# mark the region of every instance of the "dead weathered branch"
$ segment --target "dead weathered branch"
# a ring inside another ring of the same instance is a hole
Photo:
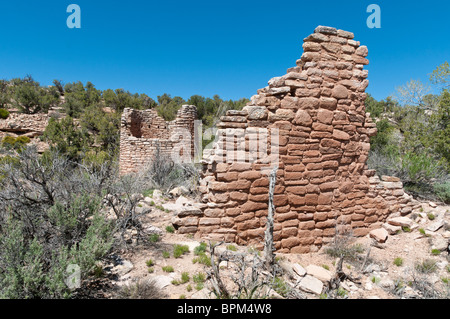
[[[275,248],[274,247],[273,235],[275,206],[274,205],[274,190],[276,182],[276,177],[278,166],[275,166],[269,176],[269,196],[268,213],[265,234],[264,248],[265,262],[265,266],[268,271],[273,272],[274,261],[275,257],[274,252]]]

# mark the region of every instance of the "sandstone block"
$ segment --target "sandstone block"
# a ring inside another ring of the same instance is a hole
[[[253,202],[249,201],[247,202],[241,206],[241,211],[244,212],[252,212],[263,209],[267,209],[268,208],[268,204],[267,203],[257,202]]]
[[[299,238],[295,237],[290,237],[292,238],[286,238],[281,240],[281,246],[284,248],[291,248],[299,245],[300,243],[300,242]]]
[[[369,236],[372,238],[374,238],[377,242],[382,243],[383,243],[387,240],[388,236],[388,231],[384,228],[377,228],[379,229],[375,229],[369,232]]]
[[[300,206],[305,205],[306,201],[305,197],[303,196],[296,195],[292,194],[288,194],[288,200],[290,205],[295,206]]]
[[[336,85],[334,89],[333,87],[332,93],[332,97],[339,99],[345,99],[347,98],[349,94],[347,89],[345,86],[341,85]]]
[[[313,122],[311,117],[307,111],[305,110],[299,109],[296,114],[293,122],[296,124],[306,126],[310,126]]]
[[[331,110],[335,110],[337,106],[337,100],[333,97],[321,97],[320,100],[320,107],[324,109]]]
[[[331,111],[327,109],[319,109],[317,115],[317,119],[322,123],[327,124],[331,124],[334,118],[334,112]]]
[[[323,282],[316,278],[312,276],[308,275],[306,275],[299,283],[298,285],[299,289],[309,293],[313,293],[317,295],[319,295],[322,293],[323,287],[324,286]]]
[[[266,107],[260,106],[247,106],[243,108],[248,114],[247,118],[250,120],[263,120],[267,118],[268,112]]]
[[[344,140],[346,141],[350,139],[350,135],[349,134],[345,132],[340,130],[334,129],[333,132],[333,137],[336,139],[340,140]]]
[[[298,99],[298,105],[300,108],[307,109],[313,109],[318,107],[320,103],[320,101],[318,98],[310,97],[303,97]],[[297,89],[296,92],[298,91]]]
[[[320,266],[312,265],[308,265],[306,268],[307,275],[313,276],[314,277],[318,279],[322,282],[325,283],[329,282],[332,278],[332,276],[331,272]]]

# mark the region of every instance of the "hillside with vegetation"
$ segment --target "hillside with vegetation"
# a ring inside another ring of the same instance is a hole
[[[29,114],[47,113],[52,110],[59,110],[51,116],[42,136],[38,137],[50,147],[40,155],[33,147],[27,147],[31,139],[25,136],[4,136],[1,143],[0,176],[0,298],[64,298],[77,297],[105,273],[102,262],[114,255],[129,251],[140,245],[154,251],[159,238],[148,225],[148,212],[155,211],[162,214],[168,209],[161,206],[167,202],[148,197],[157,190],[162,192],[159,198],[169,197],[174,185],[181,185],[195,194],[195,184],[199,173],[191,166],[172,165],[161,158],[147,171],[136,175],[119,177],[117,171],[120,119],[124,108],[146,109],[153,108],[167,121],[173,120],[178,109],[184,104],[196,105],[205,129],[214,126],[219,116],[229,109],[240,109],[248,103],[247,99],[225,101],[217,95],[211,98],[195,95],[186,100],[166,94],[157,97],[156,101],[145,94],[131,93],[122,89],[97,90],[92,83],[63,83],[56,79],[50,87],[42,86],[30,76],[0,81],[0,117],[5,120],[14,112]],[[450,67],[445,62],[430,75],[430,85],[412,81],[399,88],[397,96],[378,101],[368,94],[365,110],[370,113],[378,129],[378,134],[372,138],[368,164],[379,175],[398,176],[403,183],[406,191],[421,199],[450,203]],[[68,266],[74,264],[79,265],[83,289],[73,290],[65,283]]]
[[[443,63],[430,76],[430,84],[412,80],[398,88],[396,97],[388,97],[384,100],[377,101],[369,95],[366,101],[366,112],[370,113],[377,125],[378,132],[376,136],[371,139],[371,150],[368,161],[369,167],[375,169],[379,175],[387,175],[399,177],[404,184],[406,190],[416,196],[438,200],[449,203],[450,199],[450,91],[450,71],[448,63]],[[433,89],[440,92],[437,94],[428,93]]]

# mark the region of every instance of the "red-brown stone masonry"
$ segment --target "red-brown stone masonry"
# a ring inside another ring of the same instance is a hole
[[[241,111],[229,111],[221,119],[218,132],[219,138],[214,150],[204,156],[203,178],[200,187],[204,206],[201,214],[189,218],[189,224],[184,225],[181,217],[178,231],[195,233],[199,237],[230,241],[262,248],[268,205],[268,174],[274,161],[278,167],[274,201],[276,209],[274,231],[275,247],[279,252],[305,253],[318,250],[321,246],[331,241],[337,229],[351,229],[355,236],[365,236],[373,227],[378,227],[394,211],[409,209],[409,200],[403,192],[401,183],[377,180],[373,171],[367,169],[366,162],[370,148],[370,137],[376,135],[376,126],[365,111],[365,104],[368,72],[364,68],[369,62],[366,58],[369,50],[353,39],[353,33],[320,26],[304,40],[302,56],[295,67],[289,69],[285,75],[271,79],[268,86],[259,90],[248,105]],[[264,154],[251,161],[244,159],[254,159],[256,138],[263,130],[267,130]],[[233,149],[233,158],[237,158],[237,149],[244,160],[232,162],[227,157]],[[277,138],[272,136],[273,131],[279,133]]]

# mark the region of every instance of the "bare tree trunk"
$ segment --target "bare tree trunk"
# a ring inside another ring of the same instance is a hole
[[[278,166],[275,166],[269,176],[269,194],[268,213],[265,234],[264,252],[265,258],[265,265],[267,269],[271,271],[273,270],[274,260],[275,255],[274,252],[273,230],[274,226],[274,216],[275,208],[273,203],[275,183],[276,183],[276,177]]]
[[[217,244],[213,244],[209,241],[210,252],[210,256],[212,271],[210,274],[211,283],[214,289],[220,298],[229,299],[230,295],[224,283],[223,283],[219,273],[219,265],[222,259],[220,254],[217,264],[216,263],[214,259],[215,253],[215,248],[220,245],[224,243],[222,242],[221,242]]]

